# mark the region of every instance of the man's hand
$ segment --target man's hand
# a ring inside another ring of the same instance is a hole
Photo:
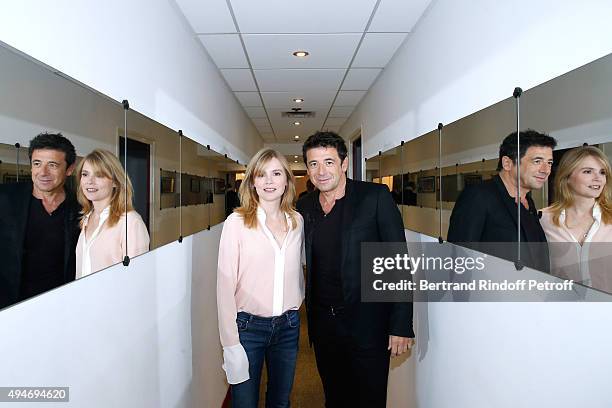
[[[416,341],[412,338],[395,336],[390,334],[389,339],[389,343],[388,350],[391,350],[391,356],[394,357],[399,356],[405,352],[412,348]]]

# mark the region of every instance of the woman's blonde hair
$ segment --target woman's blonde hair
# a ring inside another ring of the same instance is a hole
[[[77,187],[77,197],[78,201],[82,207],[81,214],[83,216],[81,220],[81,226],[83,228],[84,216],[90,213],[93,207],[92,203],[85,196],[82,190],[81,185],[82,170],[85,163],[89,163],[97,177],[105,177],[111,179],[114,185],[110,202],[110,212],[107,222],[109,227],[115,226],[123,214],[133,210],[132,198],[133,194],[133,190],[131,182],[128,176],[126,186],[126,175],[122,165],[115,155],[107,150],[99,149],[95,149],[81,160],[76,169]],[[126,196],[127,198],[127,209],[126,206]]]
[[[287,179],[287,186],[281,198],[280,209],[285,213],[289,215],[291,222],[291,229],[297,228],[297,220],[294,205],[296,194],[294,176],[285,157],[277,151],[268,148],[264,148],[257,152],[254,157],[250,160],[246,170],[244,179],[239,188],[239,194],[241,206],[234,211],[243,217],[246,228],[256,228],[257,224],[257,211],[259,200],[255,187],[254,181],[256,176],[263,175],[264,167],[269,161],[275,158],[280,162]]]
[[[607,158],[603,152],[597,148],[592,146],[583,146],[571,150],[565,153],[560,161],[554,181],[555,189],[555,201],[551,208],[553,223],[558,226],[560,225],[559,219],[562,211],[567,208],[572,206],[574,202],[574,194],[570,188],[569,183],[569,179],[574,171],[577,170],[580,164],[585,158],[590,157],[598,159],[605,171],[606,181],[601,193],[596,200],[600,207],[602,212],[602,220],[604,224],[612,224],[612,173],[610,164]]]

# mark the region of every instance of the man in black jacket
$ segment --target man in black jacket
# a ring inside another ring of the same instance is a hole
[[[76,267],[75,250],[79,234],[78,219],[78,206],[73,196],[65,190],[65,180],[73,172],[76,158],[75,149],[71,142],[60,134],[43,134],[37,136],[30,142],[29,153],[33,182],[0,185],[0,258],[2,262],[0,269],[0,308],[8,306],[74,280]]]
[[[480,184],[467,187],[458,198],[451,215],[448,233],[448,241],[485,252],[507,260],[516,261],[516,245],[501,245],[497,243],[511,243],[518,242],[518,223],[517,208],[520,201],[521,220],[521,260],[524,265],[543,271],[549,272],[549,263],[547,246],[540,243],[546,243],[546,237],[539,221],[537,210],[529,192],[542,188],[551,172],[553,160],[553,150],[556,146],[556,140],[548,135],[531,130],[520,132],[520,200],[517,198],[517,136],[515,132],[507,136],[500,145],[498,167],[499,175]]]
[[[303,155],[310,179],[317,189],[298,201],[297,208],[304,218],[307,277],[306,299],[310,338],[314,346],[317,365],[323,384],[327,407],[385,407],[389,364],[389,357],[404,353],[413,346],[412,303],[361,303],[360,251],[362,242],[405,242],[404,228],[399,211],[385,185],[355,181],[346,178],[345,172],[348,166],[347,149],[342,138],[331,132],[316,132],[303,145]]]

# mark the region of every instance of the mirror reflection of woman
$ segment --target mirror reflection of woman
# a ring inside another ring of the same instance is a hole
[[[609,271],[609,265],[612,259],[612,188],[611,167],[608,159],[602,151],[593,146],[583,146],[568,151],[561,159],[555,179],[555,188],[556,200],[553,205],[543,210],[541,222],[549,243],[551,259],[551,273],[564,279],[570,279],[588,286],[612,292],[612,275]]]
[[[288,407],[298,349],[300,319],[298,311],[304,297],[304,286],[301,258],[303,242],[303,219],[293,208],[296,193],[293,176],[286,159],[279,153],[270,149],[261,149],[250,162],[239,190],[241,206],[226,219],[221,236],[218,260],[217,295],[219,328],[224,360],[223,367],[231,387],[233,407],[249,408],[258,406],[261,371],[265,359],[268,376],[266,399],[266,407]]]
[[[77,266],[76,279],[80,278],[122,261],[127,251],[128,257],[134,257],[149,250],[149,236],[145,225],[140,216],[134,209],[132,203],[133,190],[129,177],[126,182],[124,169],[115,155],[108,151],[100,149],[96,149],[89,154],[80,162],[76,172],[78,189],[77,198],[82,208],[81,230],[76,249]],[[126,216],[127,218],[128,237],[126,243]]]

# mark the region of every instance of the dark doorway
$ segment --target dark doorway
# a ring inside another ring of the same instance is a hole
[[[127,143],[127,172],[134,189],[133,203],[135,210],[139,213],[148,229],[150,233],[149,221],[150,217],[149,210],[150,206],[150,145],[128,138]],[[125,169],[124,156],[124,138],[119,136],[120,154],[120,160]]]
[[[361,137],[359,137],[353,141],[352,146],[353,170],[353,180],[362,180],[362,154],[361,141]]]

